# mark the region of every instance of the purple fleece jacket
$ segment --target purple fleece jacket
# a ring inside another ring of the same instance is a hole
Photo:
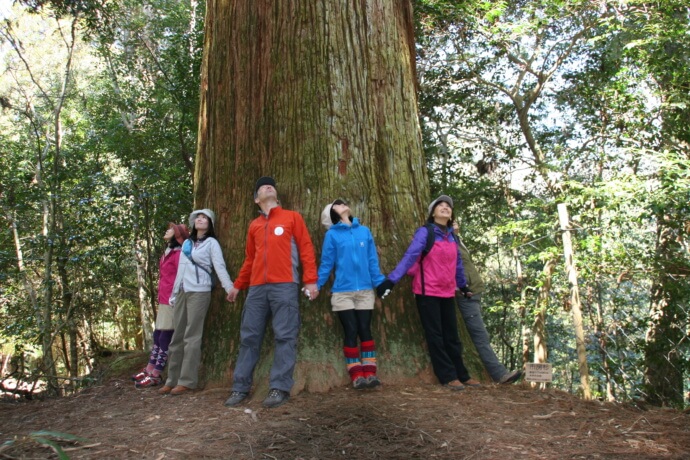
[[[425,295],[448,298],[455,296],[456,288],[464,288],[467,284],[461,257],[459,256],[458,247],[451,233],[453,228],[444,231],[434,224],[435,241],[434,245],[423,261],[425,289]],[[421,275],[419,259],[426,245],[427,237],[427,227],[420,227],[416,231],[410,244],[403,257],[396,267],[388,276],[389,280],[397,284],[406,273],[414,277],[412,288],[415,294],[422,294]]]

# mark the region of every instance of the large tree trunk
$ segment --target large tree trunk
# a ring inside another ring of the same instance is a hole
[[[280,1],[226,2],[208,1],[207,8],[198,149],[195,177],[195,207],[209,207],[217,213],[216,227],[231,276],[235,276],[244,257],[246,229],[257,213],[253,198],[254,181],[261,175],[274,175],[282,205],[303,214],[319,256],[324,231],[319,225],[319,214],[325,204],[338,197],[347,200],[356,216],[371,229],[380,250],[382,271],[390,271],[403,253],[415,228],[423,223],[429,192],[418,121],[415,88],[413,20],[410,1],[373,0],[357,2]],[[380,372],[384,379],[415,376],[423,367],[423,375],[430,375],[422,331],[408,282],[401,284],[374,312],[373,334],[378,345]],[[340,326],[331,311],[329,296],[325,288],[316,302],[302,301],[302,327],[295,390],[307,389],[318,391],[346,382]],[[204,361],[208,381],[228,385],[238,350],[241,301],[229,306],[218,290],[206,320]],[[258,384],[264,385],[273,338],[268,336],[255,376]]]

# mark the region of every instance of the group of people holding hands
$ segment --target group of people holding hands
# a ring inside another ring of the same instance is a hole
[[[486,368],[495,382],[512,384],[522,376],[520,371],[508,371],[499,361],[490,345],[489,337],[481,317],[480,300],[483,284],[466,248],[454,233],[453,200],[442,194],[428,206],[427,224],[419,228],[396,268],[386,276],[381,272],[372,233],[352,213],[346,202],[338,199],[325,206],[320,221],[327,230],[318,269],[312,242],[302,215],[280,207],[275,180],[270,177],[261,177],[256,184],[253,197],[261,212],[249,225],[244,261],[234,282],[229,277],[214,230],[215,214],[207,209],[193,211],[189,218],[190,231],[183,225],[170,224],[165,236],[168,246],[160,262],[159,304],[153,348],[147,367],[133,377],[138,388],[162,384],[161,373],[169,357],[167,380],[158,393],[179,395],[197,388],[204,318],[210,304],[214,270],[230,302],[235,302],[240,290],[248,289],[241,317],[239,354],[234,369],[232,390],[225,406],[238,406],[249,396],[264,334],[270,317],[274,335],[274,358],[270,373],[269,392],[262,405],[276,408],[289,399],[297,356],[297,342],[300,325],[299,298],[301,281],[304,295],[314,301],[334,271],[331,304],[343,327],[343,354],[353,388],[362,389],[382,385],[377,373],[376,345],[371,332],[371,321],[376,295],[383,299],[406,274],[413,277],[412,285],[434,372],[440,383],[452,390],[462,390],[467,386],[480,386],[464,366],[455,310],[456,298],[471,337]],[[303,279],[299,280],[299,264]]]

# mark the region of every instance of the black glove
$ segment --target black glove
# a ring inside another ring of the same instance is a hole
[[[464,286],[466,287],[460,288],[460,290],[463,294],[463,295],[466,299],[470,299],[473,295],[473,293],[469,290],[468,286]]]
[[[394,286],[394,283],[387,278],[380,284],[380,285],[376,287],[376,292],[378,297],[382,299],[384,299],[390,292]]]

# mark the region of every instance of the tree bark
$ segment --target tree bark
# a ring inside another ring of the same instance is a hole
[[[566,272],[569,281],[571,293],[570,302],[570,307],[572,312],[580,379],[582,393],[584,399],[591,399],[591,392],[589,384],[589,373],[587,361],[582,314],[577,274],[577,269],[575,265],[570,228],[568,212],[565,204],[557,204],[560,226],[562,234]]]
[[[546,310],[548,306],[550,293],[552,285],[552,277],[555,266],[554,260],[548,260],[545,264],[542,273],[542,281],[535,304],[534,313],[533,334],[534,354],[533,363],[546,363],[548,359],[548,352],[546,336]],[[546,388],[547,384],[542,382],[538,384],[533,383],[532,386],[537,386],[542,389]]]
[[[356,2],[278,2],[259,0],[252,2],[207,1],[198,149],[195,173],[195,207],[210,207],[217,213],[216,228],[231,275],[235,276],[244,257],[246,229],[257,213],[253,198],[254,181],[263,174],[275,177],[282,206],[301,212],[307,223],[318,255],[325,232],[319,225],[320,210],[337,197],[345,199],[357,217],[371,229],[379,248],[382,271],[390,271],[401,257],[415,228],[423,223],[429,191],[418,120],[415,87],[413,20],[410,1],[373,0]],[[423,367],[422,376],[430,375],[422,331],[408,282],[403,283],[375,310],[373,328],[383,378],[416,376]],[[346,381],[340,326],[332,313],[326,288],[315,303],[302,299],[302,328],[295,389],[323,390]],[[227,306],[218,290],[206,319],[204,363],[209,381],[228,384],[238,349],[242,301]],[[268,370],[273,337],[268,337],[255,377],[259,383]]]

